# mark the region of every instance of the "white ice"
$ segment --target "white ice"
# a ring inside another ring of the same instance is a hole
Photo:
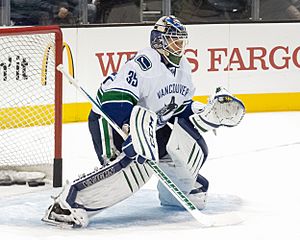
[[[200,171],[210,181],[210,185],[207,209],[203,213],[214,214],[233,212],[237,214],[243,219],[243,223],[238,225],[212,228],[201,228],[197,222],[185,211],[161,207],[158,202],[156,187],[157,180],[153,177],[143,188],[132,197],[113,207],[102,212],[92,219],[88,228],[71,230],[61,229],[46,225],[40,221],[46,209],[51,202],[50,195],[58,192],[61,189],[53,189],[49,186],[34,188],[19,186],[0,188],[0,236],[1,240],[29,239],[66,240],[120,239],[124,240],[141,239],[145,240],[164,239],[193,239],[214,240],[218,239],[243,240],[283,239],[294,240],[300,240],[300,193],[299,189],[300,179],[300,112],[283,112],[279,113],[257,113],[247,114],[241,124],[235,128],[225,128],[217,130],[217,137],[210,133],[204,135],[208,143],[210,154],[208,160]],[[75,123],[63,125],[63,141],[64,179],[73,179],[80,173],[90,171],[98,164],[87,129],[87,123]]]

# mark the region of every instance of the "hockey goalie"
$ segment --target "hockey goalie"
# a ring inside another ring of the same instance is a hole
[[[200,210],[205,207],[209,181],[199,173],[208,156],[208,148],[203,137],[203,133],[221,127],[233,127],[239,124],[245,113],[245,109],[242,102],[222,87],[218,87],[206,105],[192,100],[195,90],[192,82],[190,65],[183,54],[188,41],[188,34],[184,25],[174,16],[164,16],[159,19],[151,32],[150,39],[151,47],[138,51],[134,58],[125,63],[118,73],[113,73],[103,81],[97,93],[98,107],[93,106],[88,119],[89,128],[96,153],[101,164],[100,168],[65,185],[60,194],[54,198],[54,202],[47,210],[42,220],[53,225],[75,227],[86,227],[91,217],[99,212],[116,204],[132,195],[142,187],[152,176],[152,170],[145,161],[155,161],[158,165]],[[162,206],[182,207],[180,203],[176,200],[164,185],[158,183],[159,200]],[[105,113],[117,127],[121,129],[129,136],[124,140],[112,125],[107,122],[101,113]]]

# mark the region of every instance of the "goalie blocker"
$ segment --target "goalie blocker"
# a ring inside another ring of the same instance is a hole
[[[111,206],[129,197],[142,187],[152,177],[152,171],[148,164],[145,163],[141,164],[136,161],[138,153],[133,159],[132,155],[127,156],[123,151],[111,164],[88,174],[70,184],[67,184],[59,195],[54,198],[54,203],[50,206],[42,220],[50,224],[61,226],[76,227],[84,227],[88,225],[89,218],[102,210]],[[206,192],[208,188],[208,181],[203,177],[198,174],[199,170],[205,162],[207,155],[207,147],[205,142],[201,135],[196,131],[192,124],[183,119],[175,121],[172,132],[168,125],[156,132],[157,145],[153,143],[154,148],[149,148],[148,153],[153,156],[158,156],[155,152],[159,149],[159,165],[191,200],[197,207],[201,209],[205,207],[206,197]],[[164,186],[159,184],[158,187],[160,200],[162,205],[175,206],[181,206],[179,202],[166,190]],[[152,137],[146,134],[145,138],[140,140],[142,142],[153,141]],[[136,145],[137,143],[133,141],[134,150],[143,151],[141,147]],[[136,126],[143,125],[138,119]],[[143,157],[147,157],[146,150]],[[150,126],[148,121],[145,125]],[[135,129],[138,133],[140,129]],[[180,137],[181,141],[177,142]]]

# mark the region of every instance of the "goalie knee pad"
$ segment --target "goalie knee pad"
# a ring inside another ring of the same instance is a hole
[[[198,181],[198,173],[207,158],[208,152],[207,146],[204,140],[197,130],[195,130],[192,124],[183,119],[179,119],[174,125],[169,141],[167,145],[168,156],[160,160],[159,165],[178,187],[186,194],[190,194],[192,190],[198,188],[196,184]],[[158,186],[160,200],[162,205],[182,206],[178,202],[160,182]],[[203,185],[207,186],[208,188],[208,183]]]

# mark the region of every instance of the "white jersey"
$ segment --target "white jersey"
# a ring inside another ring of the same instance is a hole
[[[176,113],[180,112],[183,108],[183,106],[190,102],[195,90],[191,77],[191,68],[186,58],[183,56],[180,62],[179,68],[171,67],[168,68],[161,60],[160,54],[155,50],[151,48],[148,48],[138,51],[134,58],[127,62],[119,71],[113,81],[111,81],[107,84],[103,83],[101,89],[102,89],[102,93],[116,91],[124,93],[123,96],[128,95],[133,99],[134,98],[136,102],[134,103],[142,106],[157,113],[158,117],[158,126],[161,127]],[[126,101],[126,98],[120,99],[113,99],[112,97],[111,101]]]

